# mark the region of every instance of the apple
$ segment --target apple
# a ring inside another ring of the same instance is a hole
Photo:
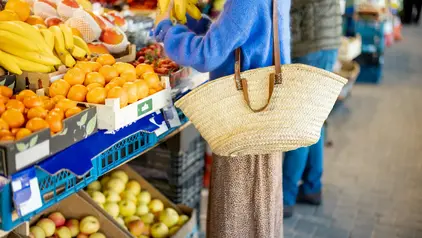
[[[100,224],[97,218],[93,216],[85,216],[80,222],[80,232],[84,233],[89,235],[97,232],[100,228]]]
[[[106,236],[102,233],[98,232],[93,234],[92,234],[88,237],[91,238],[106,238]]]
[[[173,226],[173,227],[169,229],[169,235],[171,236],[177,233],[177,232],[180,228],[180,226],[176,225],[177,226]]]
[[[72,238],[73,237],[77,236],[79,233],[79,221],[76,219],[71,219],[66,221],[65,226],[69,228]]]
[[[164,206],[163,202],[157,199],[153,199],[149,204],[148,206],[150,210],[152,213],[156,213],[161,212],[164,208]]]
[[[129,178],[127,174],[122,170],[116,170],[112,172],[111,175],[112,178],[118,178],[122,180],[125,184],[128,182]]]
[[[106,185],[106,189],[115,191],[119,194],[123,192],[125,188],[125,184],[121,179],[117,178],[111,178]]]
[[[30,229],[30,235],[31,233],[32,237],[37,238],[45,238],[46,236],[44,230],[38,226],[32,226]]]
[[[99,40],[107,44],[111,44],[114,45],[118,44],[122,42],[124,38],[124,35],[120,32],[113,28],[107,28],[102,31]]]
[[[137,196],[138,205],[139,204],[145,204],[145,205],[149,204],[151,200],[151,196],[149,192],[147,191],[144,191],[140,192]]]
[[[102,186],[101,185],[100,181],[95,181],[93,182],[87,186],[87,188],[88,190],[101,191]]]
[[[142,232],[142,235],[149,236],[150,236],[150,225],[144,224],[144,228]]]
[[[134,202],[135,204],[137,203],[137,199],[135,194],[134,194],[130,191],[125,191],[121,193],[120,196],[122,200],[128,200]]]
[[[140,217],[141,220],[146,224],[152,224],[154,221],[154,215],[151,213],[147,213],[149,214],[146,214]]]
[[[147,205],[145,204],[141,204],[137,207],[136,211],[136,215],[141,216],[147,214],[149,211],[149,209]]]
[[[89,238],[89,236],[85,234],[81,233],[80,233],[75,237],[78,238]]]
[[[49,5],[55,9],[57,9],[57,7],[56,3],[48,0],[39,0],[37,1],[45,3]]]
[[[118,225],[119,224],[123,227],[125,227],[125,222],[123,218],[119,216],[114,219],[117,221]]]
[[[58,237],[56,238],[70,238],[72,237],[71,232],[69,228],[65,226],[63,226],[59,228],[55,231],[55,235]]]
[[[142,234],[144,226],[144,223],[140,220],[133,220],[135,221],[131,221],[128,225],[128,229],[131,234],[136,237]]]
[[[79,8],[79,4],[74,0],[63,0],[62,2],[63,4],[68,6],[72,8]]]
[[[50,219],[46,218],[43,218],[39,220],[36,225],[37,226],[43,229],[44,232],[46,237],[51,236],[54,234],[56,227],[54,222]]]
[[[159,217],[159,221],[166,225],[166,226],[170,228],[178,223],[179,217],[178,213],[172,208],[167,208],[161,212]]]
[[[64,225],[66,221],[66,220],[62,213],[58,212],[54,212],[52,213],[47,217],[54,222],[56,227],[60,227]]]
[[[161,223],[155,223],[151,228],[151,234],[153,238],[163,238],[167,237],[169,233],[169,229],[165,224]]]
[[[121,198],[117,192],[113,190],[107,190],[103,193],[106,198],[106,202],[117,202],[121,201]]]
[[[98,204],[104,204],[106,202],[106,198],[104,194],[99,191],[93,191],[91,194],[91,198]]]
[[[117,217],[118,216],[120,211],[119,206],[117,203],[109,202],[108,202],[104,204],[104,209],[109,215],[113,217]]]
[[[179,226],[183,226],[189,219],[190,218],[186,215],[180,215],[178,221],[177,225]]]
[[[141,187],[140,183],[134,180],[130,180],[126,185],[125,191],[133,193],[134,195],[138,195],[141,191]]]
[[[127,200],[123,200],[119,202],[120,214],[124,217],[131,216],[135,214],[136,210],[136,204],[134,202]]]
[[[137,238],[149,238],[149,236],[145,235],[141,235]]]
[[[103,176],[100,181],[100,183],[103,189],[104,188],[105,188],[106,185],[110,179],[110,177],[108,176]]]
[[[57,17],[49,17],[45,20],[45,25],[46,23],[47,27],[49,27],[61,24],[62,23],[64,22],[59,18]]]
[[[126,227],[130,222],[137,220],[141,220],[141,218],[137,216],[131,216],[124,218],[124,223]]]

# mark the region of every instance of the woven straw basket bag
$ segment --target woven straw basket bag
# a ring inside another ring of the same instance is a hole
[[[321,128],[328,116],[342,88],[347,80],[335,74],[313,67],[300,64],[280,65],[280,58],[277,11],[276,5],[273,1],[274,56],[275,62],[274,66],[240,72],[240,49],[236,50],[235,74],[211,81],[195,89],[175,103],[190,120],[209,144],[214,153],[223,156],[236,156],[250,154],[265,154],[288,151],[314,144],[319,140]]]

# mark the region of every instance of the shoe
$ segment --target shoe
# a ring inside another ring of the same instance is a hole
[[[283,218],[289,218],[293,216],[293,206],[284,206],[283,209]]]
[[[304,194],[300,192],[299,193],[296,200],[298,204],[299,203],[308,204],[313,205],[317,205],[315,206],[321,205],[322,201],[322,193],[320,192],[315,193],[311,194]]]

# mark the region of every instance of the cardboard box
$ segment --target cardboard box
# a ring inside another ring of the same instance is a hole
[[[62,78],[67,71],[68,69],[64,66],[60,66],[58,70],[58,71],[50,73],[42,73],[28,72],[24,72],[16,77],[16,90],[17,92],[21,91],[25,89],[29,89],[35,91],[39,89],[45,88],[46,89],[50,86],[51,82],[53,82],[58,79]]]
[[[98,128],[101,129],[112,131],[119,129],[134,122],[143,117],[161,109],[168,105],[172,104],[171,95],[171,89],[169,83],[168,78],[162,76],[162,81],[165,86],[163,90],[136,102],[126,106],[124,108],[120,108],[120,99],[105,99],[105,105],[100,104],[82,103],[88,106],[94,106],[97,108],[97,112]]]
[[[175,235],[171,236],[171,238],[185,238],[195,230],[197,225],[196,210],[183,205],[176,205],[169,200],[162,194],[150,184],[140,175],[129,166],[130,165],[125,164],[118,168],[118,169],[126,172],[130,179],[137,180],[140,184],[142,189],[148,191],[153,199],[156,198],[160,200],[164,203],[164,207],[169,207],[173,208],[181,214],[187,214],[190,218],[179,230]],[[111,220],[123,230],[127,235],[124,237],[134,237],[126,229],[122,227],[104,210],[97,204],[93,201],[85,191],[81,191],[80,193],[83,198],[90,202],[94,206],[103,213],[104,216]]]
[[[122,53],[117,55],[112,55],[116,58],[116,62],[123,62],[128,63],[132,62],[136,60],[136,45],[132,44],[128,45],[128,46],[126,51]]]
[[[97,117],[96,108],[92,107],[89,107],[81,112],[73,116],[63,120],[63,130],[51,136],[50,129],[45,129],[34,133],[20,140],[11,142],[0,142],[0,174],[6,176],[14,173],[38,162],[66,148],[79,141],[84,139],[90,135],[97,132]]]
[[[88,215],[95,216],[99,220],[100,224],[100,231],[108,237],[113,238],[121,238],[128,237],[124,231],[116,224],[103,215],[103,213],[93,206],[87,201],[79,193],[71,196],[63,200],[49,208],[44,211],[43,214],[40,214],[32,218],[30,222],[32,224],[36,223],[40,218],[44,216],[48,216],[50,213],[58,211],[62,213],[66,219],[74,218],[79,220]],[[21,234],[24,235],[29,236],[29,234]]]

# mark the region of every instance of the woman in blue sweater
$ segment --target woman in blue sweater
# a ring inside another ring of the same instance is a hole
[[[209,72],[211,80],[234,73],[234,51],[241,46],[242,52],[242,71],[251,69],[269,66],[273,64],[272,0],[228,0],[219,18],[213,23],[203,17],[199,22],[189,19],[187,25],[172,25],[171,21],[166,18],[157,25],[155,32],[156,39],[164,43],[165,51],[168,56],[180,65],[192,67],[201,72]],[[209,200],[207,238],[260,237],[270,238],[282,236],[282,158],[280,153],[270,155],[253,155],[230,158],[215,155],[213,159]],[[290,63],[290,37],[289,20],[290,0],[277,0],[279,25],[281,64]]]

